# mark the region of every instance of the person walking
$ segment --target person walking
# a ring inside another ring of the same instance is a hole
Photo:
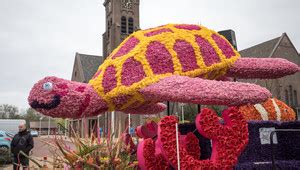
[[[19,130],[19,132],[14,136],[12,141],[11,144],[11,152],[13,155],[13,169],[15,170],[19,170],[21,165],[23,166],[23,170],[27,170],[29,166],[29,159],[19,152],[21,151],[25,153],[27,155],[29,155],[29,152],[33,149],[34,145],[34,143],[33,138],[28,130],[27,131],[26,125],[27,124],[23,123],[18,126]]]

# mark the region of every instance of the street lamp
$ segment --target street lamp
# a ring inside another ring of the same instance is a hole
[[[48,125],[48,137],[49,139],[50,131],[50,118],[49,116]]]
[[[67,119],[65,119],[65,123],[64,134],[66,137],[67,127],[68,129],[67,124]]]
[[[111,134],[110,135],[115,133],[115,111],[112,111],[111,116]]]
[[[181,120],[184,124],[184,106],[185,104],[184,103],[180,103],[181,110],[181,114],[182,118],[181,116]]]
[[[128,132],[131,136],[130,127],[131,129],[131,120],[130,120],[131,118],[131,114],[129,112],[128,117]]]
[[[97,117],[97,127],[99,130],[100,126],[100,115],[101,117],[100,113]]]
[[[41,136],[41,121],[43,118],[44,117],[40,117],[39,122],[39,133]]]

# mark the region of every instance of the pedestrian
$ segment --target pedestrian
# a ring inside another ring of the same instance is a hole
[[[27,155],[29,155],[29,153],[34,146],[34,143],[33,138],[28,130],[27,131],[26,125],[25,123],[21,123],[18,127],[19,128],[19,132],[14,136],[12,141],[11,144],[11,152],[13,155],[13,169],[15,170],[19,170],[21,165],[23,166],[23,170],[28,169],[29,165],[29,159],[19,152],[21,151],[25,153]]]

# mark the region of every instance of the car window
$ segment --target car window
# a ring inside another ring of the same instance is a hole
[[[10,133],[6,133],[7,136],[13,138],[14,135]]]
[[[0,137],[3,137],[2,133],[1,135],[0,133]]]

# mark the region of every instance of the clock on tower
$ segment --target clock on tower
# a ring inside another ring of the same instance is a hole
[[[132,0],[122,0],[122,8],[131,9],[132,9],[132,4],[133,6]]]

